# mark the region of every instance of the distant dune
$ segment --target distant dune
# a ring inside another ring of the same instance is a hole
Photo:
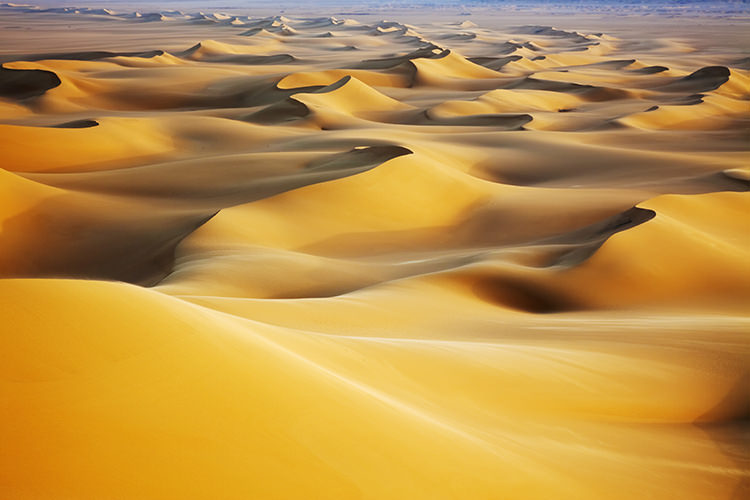
[[[432,8],[328,2],[329,16],[263,3],[257,10],[183,6],[181,10],[75,7],[0,6],[0,499],[293,499],[734,500],[750,497],[750,72],[745,7],[730,2],[657,4],[570,2],[563,6],[538,1],[521,10],[512,3],[446,2]]]

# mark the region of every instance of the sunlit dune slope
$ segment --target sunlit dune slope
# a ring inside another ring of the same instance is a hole
[[[127,498],[160,495],[203,498],[216,492],[216,482],[223,482],[222,496],[285,498],[313,491],[313,497],[341,496],[488,496],[523,491],[526,498],[545,498],[552,489],[562,498],[594,497],[610,490],[602,474],[632,473],[635,480],[612,496],[621,499],[646,490],[659,495],[658,483],[636,476],[644,466],[670,480],[691,485],[690,499],[722,492],[718,469],[739,470],[708,442],[710,434],[677,422],[691,421],[714,403],[713,392],[729,389],[740,365],[725,365],[707,379],[702,368],[711,358],[688,350],[678,360],[640,359],[637,366],[627,359],[643,349],[623,346],[617,354],[585,349],[520,345],[515,343],[384,341],[322,336],[236,319],[131,285],[83,281],[5,280],[0,285],[3,303],[15,305],[7,318],[17,335],[3,337],[3,349],[17,354],[3,369],[3,390],[13,402],[3,409],[4,429],[11,432],[2,453],[15,459],[4,466],[3,490],[17,496],[101,496],[114,489]],[[646,428],[609,422],[611,417],[661,420],[659,448],[647,447]],[[581,378],[581,370],[598,374],[585,386],[561,398],[569,378]],[[127,323],[113,324],[111,318],[121,316],[124,303],[132,312]],[[53,303],[40,315],[22,304]],[[675,388],[651,382],[668,373]],[[650,391],[656,404],[650,407],[640,402]],[[494,395],[498,387],[506,388],[501,402]],[[693,457],[688,450],[697,445],[704,451]],[[612,391],[618,379],[631,385]],[[695,464],[689,470],[678,464],[686,459]],[[671,394],[667,408],[662,394]],[[574,417],[588,415],[585,424]],[[122,480],[136,474],[139,481]]]

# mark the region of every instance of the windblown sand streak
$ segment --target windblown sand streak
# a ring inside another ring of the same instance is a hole
[[[513,19],[409,23],[326,17],[114,12],[104,9],[40,9],[4,5],[0,27],[14,41],[0,52],[0,330],[0,491],[2,498],[197,498],[730,499],[748,493],[750,390],[750,209],[749,180],[750,68],[740,48],[717,52],[696,36],[653,39],[515,23]]]

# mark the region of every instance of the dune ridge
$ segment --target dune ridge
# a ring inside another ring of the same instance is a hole
[[[0,301],[0,495],[3,499],[124,498],[592,499],[675,498],[691,500],[738,499],[750,492],[750,341],[750,178],[748,146],[750,83],[742,19],[691,18],[688,6],[673,20],[662,13],[613,19],[601,12],[578,18],[508,11],[467,18],[440,11],[403,11],[401,19],[373,12],[320,15],[176,10],[128,10],[0,4],[0,31],[14,34],[0,51]]]

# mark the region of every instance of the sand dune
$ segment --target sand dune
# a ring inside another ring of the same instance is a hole
[[[739,499],[749,492],[748,419],[750,415],[750,179],[748,141],[750,86],[744,18],[641,16],[610,18],[611,9],[580,17],[488,10],[467,20],[448,10],[343,12],[257,11],[129,10],[0,5],[0,28],[9,40],[0,49],[0,323],[0,496],[4,499],[115,498],[616,499]]]
[[[60,85],[61,82],[58,76],[53,72],[41,70],[16,70],[2,67],[0,70],[0,95],[4,98],[19,99],[23,99],[40,95],[50,89]]]

